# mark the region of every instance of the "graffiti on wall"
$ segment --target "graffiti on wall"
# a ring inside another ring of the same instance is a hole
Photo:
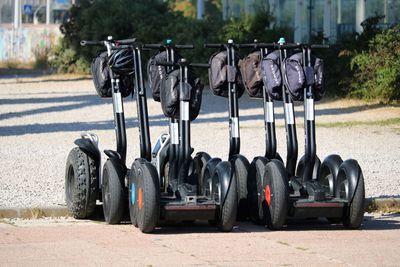
[[[10,61],[31,62],[35,60],[36,56],[45,54],[50,48],[56,44],[61,34],[57,28],[49,28],[45,27],[23,28],[18,29],[6,28],[0,28],[0,62]]]

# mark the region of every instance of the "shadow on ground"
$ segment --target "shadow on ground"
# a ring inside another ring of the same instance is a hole
[[[0,98],[0,105],[48,104],[62,104],[49,107],[39,107],[17,112],[9,112],[0,114],[0,121],[10,119],[42,114],[44,117],[45,114],[54,113],[66,112],[83,108],[103,105],[111,103],[111,99],[100,98],[93,94],[87,94],[85,95],[44,97],[34,98],[29,97],[13,98]],[[78,118],[79,122],[73,123],[69,122],[39,123],[41,122],[21,125],[8,125],[0,127],[0,136],[11,136],[29,134],[35,134],[61,132],[75,132],[99,130],[110,130],[115,127],[112,120],[113,116],[110,111],[110,120],[90,122],[84,122],[86,118]],[[207,91],[203,96],[203,105],[199,117],[194,123],[209,123],[226,122],[227,118],[228,102],[226,98],[216,97]],[[377,103],[372,105],[361,105],[344,108],[329,108],[318,110],[316,115],[334,115],[349,114],[368,109],[374,110],[385,106]],[[244,115],[240,116],[240,121],[262,120],[262,102],[258,100],[252,100],[247,97],[243,97],[240,101],[240,110],[260,109],[259,114],[251,115]],[[167,126],[167,121],[163,114],[149,116],[150,126]],[[283,112],[282,103],[276,103],[276,119],[280,120],[283,119]],[[137,127],[136,117],[127,120],[127,127]],[[295,115],[297,119],[302,119],[303,115],[302,111],[296,111]],[[214,113],[221,113],[218,117],[208,118],[203,117]],[[151,93],[147,91],[148,101],[153,101],[151,97]],[[131,110],[125,110],[128,117]],[[129,96],[125,101],[133,101]]]
[[[394,230],[400,229],[400,213],[394,213],[377,216],[374,216],[370,214],[365,214],[363,225],[359,230],[349,230],[343,227],[342,223],[336,224],[330,224],[325,218],[309,219],[294,219],[288,220],[287,225],[280,231],[361,231],[371,231]],[[155,230],[152,234],[157,235],[172,235],[181,234],[204,233],[222,233],[215,225],[211,225],[206,221],[189,221],[185,222],[162,222]],[[272,232],[266,226],[256,225],[249,221],[242,221],[237,223],[232,233],[241,233],[246,232],[253,233]],[[104,218],[102,206],[97,206],[95,213],[91,220],[98,222],[104,222]],[[122,224],[131,224],[128,214],[123,220]]]

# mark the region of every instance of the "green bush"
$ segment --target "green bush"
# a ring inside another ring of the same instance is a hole
[[[377,97],[381,100],[384,100],[373,93],[370,93],[371,87],[364,87],[363,80],[368,80],[369,73],[360,73],[357,66],[355,58],[359,57],[359,55],[365,55],[365,57],[373,57],[369,48],[369,43],[378,35],[382,33],[382,29],[379,29],[378,24],[383,17],[381,16],[376,16],[367,19],[362,23],[363,31],[361,34],[355,33],[344,36],[339,40],[337,44],[333,45],[331,49],[323,51],[315,51],[324,59],[326,67],[326,71],[327,91],[328,95],[344,97],[350,96],[351,97],[367,99],[376,99]],[[378,71],[383,66],[376,66]],[[377,82],[377,80],[375,80],[370,83]],[[362,60],[363,59],[359,59],[361,64]],[[314,39],[322,39],[318,38],[314,37]]]
[[[354,72],[354,79],[351,85],[351,91],[349,95],[369,100],[373,99],[388,102],[400,99],[400,28],[398,25],[397,27],[386,30],[382,33],[376,35],[369,43],[367,51],[363,51],[354,56],[351,62],[351,66]]]

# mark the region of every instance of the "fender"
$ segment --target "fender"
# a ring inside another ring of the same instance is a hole
[[[236,179],[236,178],[233,171],[232,173],[232,165],[230,162],[226,161],[222,161],[216,166],[216,170],[214,171],[218,174],[220,189],[220,205],[223,206],[225,202],[228,191],[230,188],[231,183],[232,179]]]
[[[319,172],[318,181],[326,177],[328,177],[329,181],[329,191],[332,197],[333,196],[334,196],[336,191],[337,181],[337,177],[339,170],[339,168],[343,161],[340,156],[335,154],[330,154],[332,155],[329,155],[324,159]]]
[[[343,162],[340,166],[338,172],[337,179],[338,185],[343,181],[347,179],[348,183],[348,187],[346,191],[346,197],[349,204],[353,202],[354,194],[358,185],[360,177],[362,173],[361,169],[357,161],[353,159],[348,159]],[[340,198],[339,191],[339,187],[337,187],[336,190],[336,196]]]
[[[76,139],[74,142],[77,146],[83,150],[91,156],[92,156],[99,164],[101,159],[101,155],[100,151],[98,147],[98,143],[99,139],[97,135],[93,133],[87,132],[83,132],[81,133],[81,137],[80,139]]]
[[[296,172],[296,176],[300,178],[303,178],[304,174],[305,166],[304,158],[305,160],[305,155],[303,155],[300,159],[297,166]],[[319,175],[319,171],[321,164],[321,162],[318,156],[316,156],[314,165],[313,170],[312,179],[317,179],[317,178]]]
[[[221,158],[211,158],[206,164],[205,168],[203,168],[201,175],[202,182],[201,193],[208,197],[212,197],[214,193],[215,188],[214,184],[217,182],[213,181],[214,177],[215,170],[217,165],[221,162]]]
[[[86,153],[92,157],[97,161],[99,161],[101,155],[99,150],[96,144],[93,143],[90,139],[86,138],[79,138],[74,141],[74,145],[75,144]]]

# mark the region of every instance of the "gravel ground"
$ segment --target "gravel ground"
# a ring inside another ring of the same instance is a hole
[[[84,131],[93,131],[99,135],[101,149],[115,149],[115,140],[111,100],[97,97],[91,80],[81,79],[52,80],[43,77],[30,79],[0,79],[0,207],[27,207],[64,205],[64,175],[66,158],[70,149],[74,146],[73,141]],[[354,126],[338,127],[317,127],[318,155],[322,158],[331,153],[339,153],[344,159],[353,158],[358,160],[364,172],[367,197],[400,196],[400,135],[400,124],[383,125],[360,125],[353,122]],[[205,90],[201,113],[192,126],[192,141],[195,151],[207,151],[213,156],[226,158],[228,153],[227,99],[212,96],[209,92]],[[400,117],[400,107],[375,104],[367,104],[357,101],[327,101],[317,105],[317,122],[328,123],[362,121],[377,121]],[[250,160],[255,156],[263,154],[264,148],[264,138],[261,102],[244,97],[240,100],[241,128],[241,151]],[[133,99],[127,98],[125,104],[128,132],[128,164],[130,165],[138,154],[138,135],[136,119],[136,106]],[[149,99],[149,109],[152,140],[165,130],[167,123],[162,114],[160,104]],[[277,110],[277,128],[278,150],[284,159],[286,155],[286,144],[283,123],[283,111],[280,105]],[[304,145],[303,128],[298,128],[300,155]],[[297,106],[297,122],[302,123],[301,106]]]

